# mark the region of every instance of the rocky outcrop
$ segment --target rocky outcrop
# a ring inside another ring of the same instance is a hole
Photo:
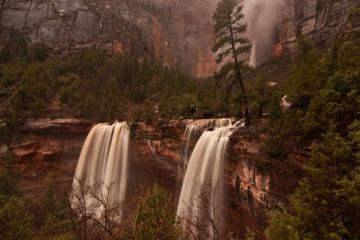
[[[64,133],[62,132],[71,133],[87,133],[89,128],[90,127],[92,123],[88,121],[81,119],[38,119],[34,120],[27,120],[24,124],[21,130],[22,131],[26,133],[44,133],[48,134],[55,133]]]
[[[79,119],[38,119],[36,120],[29,120],[25,122],[21,129],[21,138],[17,144],[11,145],[9,149],[4,146],[0,146],[1,150],[0,159],[0,170],[5,167],[5,161],[3,161],[10,152],[12,157],[12,163],[17,174],[19,187],[28,195],[36,198],[40,197],[50,182],[53,182],[67,189],[72,180],[78,157],[84,140],[92,124],[91,122]]]
[[[272,195],[270,187],[270,181],[271,181],[269,173],[256,162],[258,158],[266,162],[266,157],[261,155],[260,149],[261,147],[261,139],[263,139],[265,130],[257,129],[252,133],[250,129],[240,129],[234,133],[232,137],[229,152],[230,158],[228,164],[228,169],[229,183],[233,188],[239,201],[246,200],[246,201],[253,200],[266,206],[270,206],[275,204],[276,200]]]

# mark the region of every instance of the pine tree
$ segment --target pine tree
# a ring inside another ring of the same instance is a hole
[[[360,182],[359,151],[360,121],[356,121],[347,128],[349,134],[345,139],[331,129],[324,137],[322,143],[313,146],[312,155],[311,159],[305,166],[306,177],[300,182],[298,187],[290,199],[292,207],[292,214],[275,210],[270,213],[270,223],[265,233],[269,240],[280,240],[310,239],[327,240],[334,239],[338,240],[345,239],[360,239]]]
[[[241,71],[241,67],[244,65],[244,61],[241,60],[241,56],[249,52],[251,46],[249,40],[243,36],[247,29],[246,24],[242,24],[241,22],[244,16],[242,12],[243,6],[239,4],[238,0],[223,0],[217,4],[217,8],[213,17],[215,23],[214,30],[216,38],[216,41],[213,47],[213,52],[217,53],[217,57],[216,62],[223,65],[219,71],[221,76],[225,75],[230,78],[230,86],[232,87],[234,81],[236,80],[239,82],[243,96],[243,100],[245,105],[244,113],[245,119],[245,123],[248,127],[250,123],[248,107],[248,99],[245,88]]]

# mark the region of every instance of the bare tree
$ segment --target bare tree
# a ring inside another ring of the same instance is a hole
[[[183,227],[184,233],[187,238],[194,240],[200,240],[204,239],[215,240],[219,240],[221,237],[222,221],[221,196],[217,187],[213,188],[210,184],[203,186],[199,186],[195,194],[194,205],[189,207],[189,211],[184,212],[179,219],[180,223]]]
[[[91,239],[96,236],[102,239],[116,239],[120,236],[121,230],[122,209],[120,203],[112,200],[110,196],[113,188],[113,184],[108,186],[103,183],[96,182],[92,187],[89,186],[82,181],[78,180],[72,190],[71,199],[72,210],[73,210],[76,221],[76,226],[78,226],[78,232],[81,238],[85,240]]]

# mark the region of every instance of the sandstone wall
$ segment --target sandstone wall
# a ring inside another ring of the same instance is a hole
[[[194,77],[202,77],[210,75],[217,68],[210,48],[212,41],[212,26],[210,22],[213,9],[205,3],[187,0],[180,2],[175,1],[171,4],[149,6],[139,1],[113,0],[3,0],[0,10],[1,26],[12,27],[25,33],[32,42],[42,41],[53,47],[61,54],[67,54],[82,48],[93,46],[98,46],[108,49],[110,53],[123,53],[139,57],[153,57],[171,66],[177,66]]]
[[[352,28],[349,17],[352,9],[360,6],[360,2],[356,0],[326,1],[320,0],[307,0],[303,1],[297,0],[284,0],[285,4],[279,9],[279,27],[278,25],[279,36],[278,41],[275,43],[273,55],[278,56],[284,54],[294,54],[297,50],[297,45],[296,38],[299,33],[313,40],[316,46],[325,44],[337,38],[345,35]]]

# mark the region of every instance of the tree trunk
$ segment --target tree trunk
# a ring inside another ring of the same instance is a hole
[[[245,116],[245,126],[250,126],[250,120],[249,111],[247,106],[246,105],[244,110]]]
[[[242,79],[242,77],[240,69],[240,65],[238,61],[237,57],[235,53],[236,51],[235,47],[235,43],[232,25],[231,22],[231,17],[229,23],[230,21],[229,27],[231,38],[231,42],[233,54],[233,58],[235,63],[235,66],[236,76],[240,84],[241,90],[244,96],[243,95],[244,106],[245,104],[244,114],[245,122],[245,126],[249,126],[250,124],[250,118],[248,108],[248,101],[246,92]]]
[[[258,110],[258,119],[261,119],[263,111],[263,106],[261,103]]]
[[[231,81],[229,84],[227,84],[225,96],[224,101],[224,103],[222,107],[223,112],[226,112],[226,114],[230,114],[230,100],[229,102],[230,97],[233,87],[233,86],[235,82],[232,78]]]

